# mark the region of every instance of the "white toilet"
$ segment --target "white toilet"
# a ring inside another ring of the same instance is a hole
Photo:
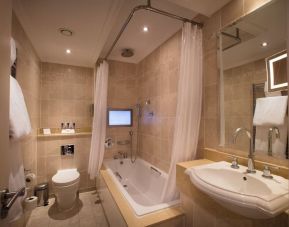
[[[79,188],[79,183],[80,175],[77,169],[66,169],[62,170],[58,170],[56,174],[52,177],[52,184],[53,188],[56,198],[57,205],[60,210],[66,210],[72,208],[74,205],[77,197],[77,193]]]

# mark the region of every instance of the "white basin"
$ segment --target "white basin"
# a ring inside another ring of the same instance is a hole
[[[246,173],[247,167],[240,165],[240,169],[235,169],[231,168],[231,163],[223,161],[210,164],[193,167],[186,170],[185,173],[189,175],[192,183],[199,189],[208,195],[221,205],[241,215],[251,218],[259,219],[266,218],[271,218],[283,212],[289,208],[289,192],[288,188],[289,184],[288,180],[279,176],[273,175],[273,179],[269,179],[262,177],[262,172],[257,170],[255,174],[250,174]]]

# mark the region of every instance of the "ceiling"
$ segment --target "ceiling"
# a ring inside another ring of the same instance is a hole
[[[73,65],[86,66],[92,67],[95,63],[111,29],[114,24],[123,1],[107,0],[85,0],[81,1],[77,0],[51,0],[47,1],[41,0],[13,0],[13,8],[24,29],[32,43],[38,55],[43,62],[50,62]],[[58,29],[63,27],[68,28],[74,32],[73,36],[69,37],[64,36],[59,33]],[[65,49],[71,49],[71,54],[66,54]]]
[[[149,54],[175,33],[182,28],[182,22],[168,17],[144,10],[140,10],[136,12],[120,38],[113,50],[109,56],[109,59],[133,63],[137,63]],[[157,1],[152,1],[152,5],[153,7],[168,11],[184,17],[190,18],[194,18],[198,13],[192,11],[176,5],[165,0],[159,0]],[[102,58],[106,55],[123,23],[130,12],[130,11],[124,14],[124,18],[120,20],[122,23],[118,23],[113,29],[103,49],[101,56]],[[134,50],[134,56],[127,58],[121,56],[121,53],[124,48],[130,48]],[[141,4],[145,4],[145,1],[134,1],[133,7]],[[143,26],[147,26],[149,30],[148,32],[143,32]]]
[[[105,55],[125,20],[134,6],[142,4],[147,4],[145,0],[67,0],[52,0],[48,1],[30,0],[13,0],[13,9],[34,47],[42,62],[50,62],[73,65],[93,67],[98,58]],[[109,57],[111,59],[136,63],[145,57],[181,28],[182,23],[178,21],[156,14],[141,10],[136,13]],[[152,0],[152,5],[157,8],[171,12],[184,17],[193,18],[200,13],[209,16],[220,8],[230,0],[196,0],[192,1],[184,0]],[[130,58],[125,58],[121,57],[120,53],[123,48],[133,48],[136,54]],[[65,27],[73,30],[73,36],[67,37],[60,34],[58,28]],[[144,25],[148,26],[149,32],[145,33],[141,30]],[[71,54],[65,54],[65,49],[71,49]]]
[[[200,0],[202,1],[196,0],[168,0],[171,2],[175,4],[194,11],[209,17],[219,9],[221,8],[226,4],[232,0]]]

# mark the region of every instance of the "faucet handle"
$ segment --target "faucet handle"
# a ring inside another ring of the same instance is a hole
[[[268,165],[264,165],[264,169],[263,172],[262,177],[270,179],[274,178],[273,177],[271,174],[271,171]]]
[[[235,169],[239,169],[240,168],[238,164],[238,158],[234,156],[231,156],[232,159],[231,168]]]

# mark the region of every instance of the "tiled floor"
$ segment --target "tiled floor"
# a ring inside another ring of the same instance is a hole
[[[49,205],[44,207],[45,206],[39,207],[33,210],[29,219],[28,219],[26,227],[108,227],[101,204],[95,203],[97,199],[97,195],[95,191],[90,192],[80,193],[79,198],[79,202],[75,208],[67,212],[59,212],[56,208],[54,203],[54,199],[49,199]]]

